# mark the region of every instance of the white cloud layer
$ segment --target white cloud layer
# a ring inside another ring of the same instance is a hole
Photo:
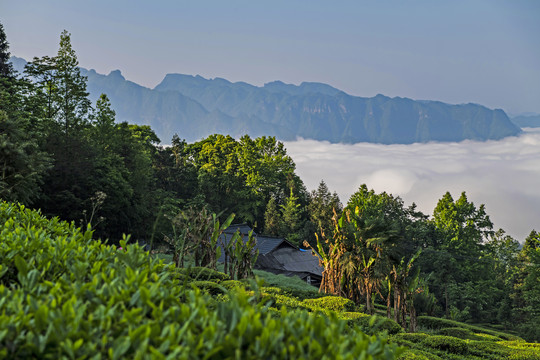
[[[457,143],[437,143],[402,145],[386,145],[363,143],[351,145],[343,144],[333,144],[311,140],[301,140],[285,143],[287,150],[297,165],[297,172],[309,190],[315,189],[322,178],[332,191],[336,191],[344,204],[363,183],[378,192],[385,191],[401,197],[407,206],[414,201],[424,213],[431,214],[437,202],[446,191],[450,191],[455,200],[465,190],[469,199],[477,206],[484,204],[496,229],[502,228],[522,243],[532,229],[540,230],[540,129],[527,129],[522,135],[501,140],[484,142],[468,141]]]

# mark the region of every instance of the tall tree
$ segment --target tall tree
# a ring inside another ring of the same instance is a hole
[[[279,236],[279,226],[281,219],[280,214],[277,207],[275,198],[271,197],[267,205],[265,213],[264,230],[264,234],[272,236]]]
[[[332,194],[323,180],[321,180],[317,189],[311,192],[309,198],[309,203],[307,210],[313,227],[310,232],[321,234],[322,233],[327,233],[331,238],[331,231],[333,230],[332,219],[334,215],[334,210],[338,217],[341,215],[342,209],[343,207],[337,193]]]
[[[3,24],[0,23],[0,77],[13,77],[14,73],[13,67],[10,61],[9,43],[8,43],[6,35],[4,29]]]
[[[480,301],[467,300],[477,292],[477,287],[482,285],[481,281],[489,277],[489,263],[483,256],[484,243],[492,233],[493,226],[483,204],[477,208],[473,203],[468,201],[465,192],[455,201],[448,191],[438,202],[434,210],[433,216],[431,221],[435,227],[438,241],[434,243],[432,251],[425,251],[426,257],[421,261],[424,271],[434,271],[431,284],[440,299],[444,299],[443,304],[448,317],[453,306],[458,311],[469,312],[468,301],[473,306],[481,305]]]
[[[50,165],[48,155],[39,150],[37,143],[33,137],[33,132],[29,130],[27,126],[28,122],[23,118],[11,119],[4,111],[0,110],[0,198],[9,201],[18,201],[25,204],[31,204],[37,198],[40,193],[40,187],[43,175]]]
[[[285,238],[292,243],[298,246],[303,243],[303,235],[302,210],[301,206],[298,202],[298,197],[294,195],[292,187],[289,196],[285,199],[285,203],[281,205],[281,218],[279,235]]]
[[[9,60],[10,58],[9,47],[3,27],[0,22],[0,198],[12,201],[18,201],[28,205],[32,203],[39,196],[42,179],[46,171],[50,166],[50,160],[47,154],[39,149],[38,140],[41,135],[32,125],[32,115],[26,108],[28,82],[18,79]]]

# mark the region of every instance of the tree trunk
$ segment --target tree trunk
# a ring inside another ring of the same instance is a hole
[[[393,317],[395,322],[399,322],[398,319],[398,318],[400,311],[400,289],[397,287],[395,287],[394,292],[394,313]]]
[[[371,294],[369,290],[367,291],[366,292],[366,312],[367,314],[372,315],[373,313],[371,305]]]
[[[402,327],[402,328],[406,329],[407,325],[406,320],[406,316],[407,298],[407,294],[408,293],[404,292],[400,311],[400,317],[399,322]]]
[[[416,332],[417,325],[417,321],[416,312],[413,304],[411,304],[409,311],[409,320],[410,322],[409,331],[412,333]]]
[[[387,318],[391,319],[391,298],[392,292],[391,294],[391,290],[389,287],[388,291],[387,300]]]

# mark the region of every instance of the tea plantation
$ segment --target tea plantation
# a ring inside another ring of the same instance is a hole
[[[43,217],[40,213],[16,204],[0,203],[0,358],[9,359],[273,359],[540,359],[540,344],[527,343],[516,336],[452,321],[419,316],[420,333],[404,333],[398,324],[386,317],[365,315],[352,301],[338,297],[318,296],[312,292],[292,287],[265,286],[263,280],[240,281],[231,279],[225,274],[203,268],[179,269],[149,254],[126,238],[121,243],[122,250],[93,239],[91,230],[80,229],[69,223]]]

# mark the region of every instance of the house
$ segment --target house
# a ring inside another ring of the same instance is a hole
[[[297,276],[308,283],[318,288],[322,280],[322,273],[323,269],[319,264],[319,256],[312,250],[306,250],[300,249],[291,243],[281,238],[259,235],[254,232],[257,242],[256,247],[259,251],[259,255],[253,268],[287,276]],[[244,236],[244,241],[247,241],[249,232],[252,230],[247,224],[237,224],[229,226],[221,236],[220,241],[226,244],[237,230]],[[219,261],[224,262],[223,250]]]

